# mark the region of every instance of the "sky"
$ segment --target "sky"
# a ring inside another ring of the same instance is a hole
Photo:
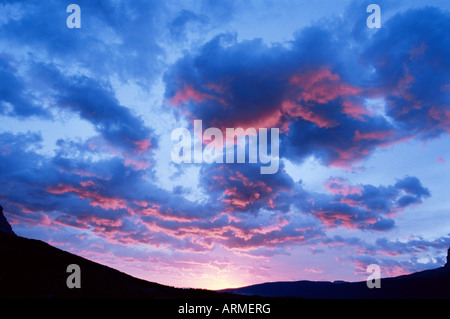
[[[368,264],[379,264],[383,278],[443,266],[450,241],[450,201],[448,193],[450,174],[450,43],[449,31],[450,3],[443,1],[304,1],[298,0],[198,1],[0,1],[0,204],[17,235],[38,239],[62,249],[147,280],[178,287],[220,289],[273,281],[318,280],[366,281]],[[170,154],[176,142],[170,137],[176,128],[185,128],[194,135],[193,121],[202,120],[203,129],[215,127],[225,133],[226,128],[279,128],[279,170],[274,174],[260,174],[261,163],[175,163]],[[380,5],[381,28],[368,28],[366,7],[372,3]],[[72,3],[79,5],[81,28],[69,28],[67,6]]]

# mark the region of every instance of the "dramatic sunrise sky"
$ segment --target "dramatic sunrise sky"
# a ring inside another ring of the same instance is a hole
[[[365,280],[367,264],[380,264],[382,276],[392,276],[442,266],[450,243],[450,1],[316,1],[292,0],[90,1],[0,1],[0,202],[17,235],[43,240],[55,246],[150,281],[179,287],[226,288],[270,281],[307,280]],[[203,120],[203,127],[280,128],[280,170],[274,175],[260,175],[260,164],[176,164],[171,161],[171,131],[179,126],[191,129],[194,119]],[[70,29],[66,27],[67,4],[76,3],[81,7],[81,29]],[[366,7],[372,2],[381,5],[381,29],[368,29]]]

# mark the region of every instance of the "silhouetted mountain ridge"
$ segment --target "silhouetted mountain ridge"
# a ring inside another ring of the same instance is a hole
[[[446,299],[450,298],[450,247],[447,253],[447,262],[445,266],[439,268],[422,271],[402,276],[387,278],[381,278],[381,288],[368,288],[366,281],[358,282],[349,282],[337,281],[333,282],[321,281],[310,281],[272,282],[257,284],[239,288],[219,290],[219,291],[240,295],[268,297],[293,297],[309,299],[411,299]]]
[[[7,298],[78,298],[89,299],[93,298],[146,299],[181,299],[185,300],[198,299],[223,299],[230,298],[230,294],[225,294],[203,289],[184,289],[167,286],[134,277],[109,267],[59,249],[39,240],[25,238],[0,231],[0,299]],[[66,282],[69,274],[66,267],[71,264],[77,264],[81,270],[81,288],[68,288]],[[249,299],[244,297],[239,299]]]
[[[383,298],[450,298],[450,248],[447,257],[447,264],[443,267],[398,277],[381,279],[381,289],[369,289],[365,282],[334,282],[306,281],[265,283],[241,288],[212,291],[200,289],[182,289],[166,286],[136,278],[122,272],[59,249],[39,240],[23,238],[15,234],[0,209],[0,298],[122,298],[187,300],[200,299],[216,300],[233,299],[244,300],[257,297],[283,297],[328,299]],[[70,264],[77,264],[81,270],[81,288],[69,288],[66,283],[68,277],[67,268]]]

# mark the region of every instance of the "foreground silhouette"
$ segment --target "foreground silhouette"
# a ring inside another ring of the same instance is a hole
[[[61,250],[39,240],[27,239],[22,237],[0,232],[0,298],[140,298],[163,299],[185,298],[192,299],[204,298],[211,299],[222,298],[226,296],[212,291],[196,289],[179,289],[150,282],[136,278],[106,266],[91,261],[76,255]],[[71,274],[66,272],[69,264],[77,264],[81,270],[81,288],[68,288],[66,281]]]
[[[98,298],[179,299],[187,300],[204,299],[212,300],[237,299],[244,301],[252,298],[269,297],[319,298],[334,299],[379,298],[383,299],[400,298],[450,298],[450,273],[449,254],[447,258],[447,264],[443,267],[392,278],[381,279],[381,288],[368,289],[366,282],[351,283],[347,282],[321,282],[307,281],[267,283],[240,288],[223,290],[218,292],[200,289],[180,289],[142,280],[111,268],[59,249],[39,240],[23,238],[15,234],[0,209],[0,298]],[[67,279],[71,274],[67,272],[67,267],[72,264],[78,265],[81,270],[81,288],[68,288]]]
[[[29,239],[18,236],[13,232],[3,213],[0,208],[0,299],[9,298],[139,298],[162,299],[217,299],[230,297],[230,295],[217,293],[213,291],[198,289],[180,289],[142,280],[131,276],[119,271],[59,249],[39,240]],[[81,270],[81,288],[67,288],[67,278],[72,274],[67,272],[67,267],[72,264],[77,264]]]
[[[369,289],[366,282],[330,282],[306,281],[284,282],[275,282],[259,284],[233,289],[226,289],[220,291],[242,295],[255,295],[267,297],[288,297],[307,298],[330,299],[412,299],[446,299],[450,298],[450,247],[447,253],[447,262],[445,266],[438,268],[390,278],[381,278],[381,287]]]

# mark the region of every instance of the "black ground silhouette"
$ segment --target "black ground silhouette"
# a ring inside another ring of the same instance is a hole
[[[320,299],[426,299],[446,299],[450,298],[450,247],[447,253],[447,262],[445,266],[438,268],[390,278],[381,278],[381,287],[369,289],[366,282],[332,282],[304,281],[263,283],[235,289],[226,289],[220,291],[242,295],[255,295],[267,297],[290,297]]]
[[[336,299],[378,298],[382,299],[401,298],[450,298],[450,268],[448,255],[446,266],[398,277],[381,279],[381,289],[369,289],[365,282],[341,282],[337,283],[305,281],[267,283],[234,289],[227,289],[218,292],[200,289],[180,289],[142,280],[111,268],[59,249],[39,240],[29,239],[18,236],[14,233],[0,209],[0,234],[0,299],[10,298],[69,299],[75,298],[90,299],[108,299],[113,298],[122,299],[197,300],[234,300],[243,301],[256,298],[267,297],[274,301],[287,298]],[[77,264],[81,270],[81,288],[68,288],[66,282],[68,277],[67,268],[69,264]]]
[[[156,299],[214,299],[229,298],[230,294],[222,294],[212,291],[200,289],[183,289],[171,287],[139,279],[119,271],[59,249],[39,240],[29,239],[15,235],[0,209],[0,222],[2,222],[0,232],[0,299],[7,298],[80,298],[86,299],[97,298],[104,298],[139,299],[143,298]],[[81,288],[68,288],[66,282],[71,273],[66,272],[69,264],[77,264],[81,270]]]
[[[91,261],[76,255],[61,250],[38,240],[29,239],[0,232],[0,298],[111,298],[128,298],[172,299],[176,298],[187,299],[205,298],[210,299],[223,298],[227,296],[212,291],[197,289],[182,289],[161,285],[136,278],[114,269]],[[69,264],[77,264],[81,270],[81,288],[68,288],[66,281],[70,274],[66,272]]]

